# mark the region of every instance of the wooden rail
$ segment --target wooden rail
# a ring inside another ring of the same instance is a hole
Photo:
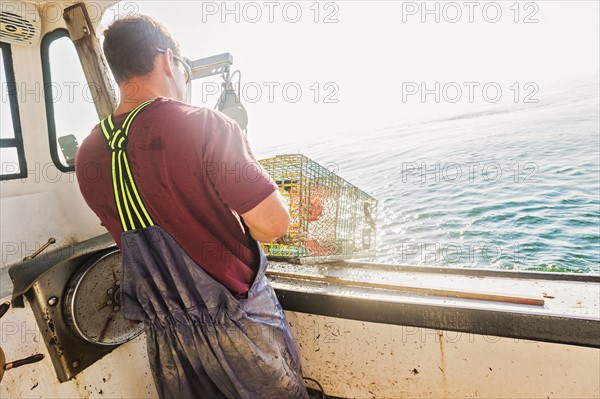
[[[419,287],[369,282],[349,280],[331,276],[319,276],[293,273],[267,270],[266,274],[269,276],[299,279],[325,283],[335,284],[343,286],[352,286],[390,290],[407,293],[468,299],[489,301],[510,303],[539,306],[544,306],[545,301],[541,298],[522,296],[518,296],[507,294],[488,293],[482,292]]]

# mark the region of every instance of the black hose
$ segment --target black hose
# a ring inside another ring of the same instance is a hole
[[[303,377],[304,380],[310,381],[316,384],[320,390],[321,395],[321,399],[328,399],[328,397],[325,393],[322,385],[316,380],[312,378],[308,377]]]

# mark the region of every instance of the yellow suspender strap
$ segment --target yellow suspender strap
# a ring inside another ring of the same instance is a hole
[[[113,187],[117,210],[122,224],[123,231],[126,231],[153,226],[154,222],[148,213],[139,194],[137,187],[134,181],[132,173],[126,153],[127,139],[129,133],[129,129],[136,116],[147,106],[154,100],[148,100],[138,106],[130,112],[121,126],[115,126],[112,115],[101,121],[100,125],[103,133],[107,141],[112,157],[112,173]]]

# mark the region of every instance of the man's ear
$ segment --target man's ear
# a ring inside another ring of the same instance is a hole
[[[173,54],[172,49],[168,48],[165,53],[159,55],[163,56],[158,58],[160,58],[158,67],[170,78],[174,78],[173,64],[172,59],[173,61]]]

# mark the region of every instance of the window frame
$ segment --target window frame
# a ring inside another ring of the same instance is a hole
[[[75,165],[65,165],[61,162],[58,150],[56,126],[54,108],[54,99],[52,95],[52,90],[46,91],[46,88],[52,86],[52,80],[49,53],[50,45],[56,40],[66,37],[71,40],[68,30],[63,28],[58,28],[44,35],[40,46],[44,95],[49,143],[50,153],[51,158],[55,166],[62,172],[67,173],[75,171]]]
[[[28,174],[27,165],[25,157],[24,147],[17,92],[17,86],[15,77],[13,64],[12,49],[10,43],[0,42],[0,46],[2,53],[7,89],[8,100],[11,113],[14,137],[12,138],[0,138],[0,148],[16,148],[19,166],[19,173],[0,174],[0,181],[10,180],[15,179],[26,178]]]

